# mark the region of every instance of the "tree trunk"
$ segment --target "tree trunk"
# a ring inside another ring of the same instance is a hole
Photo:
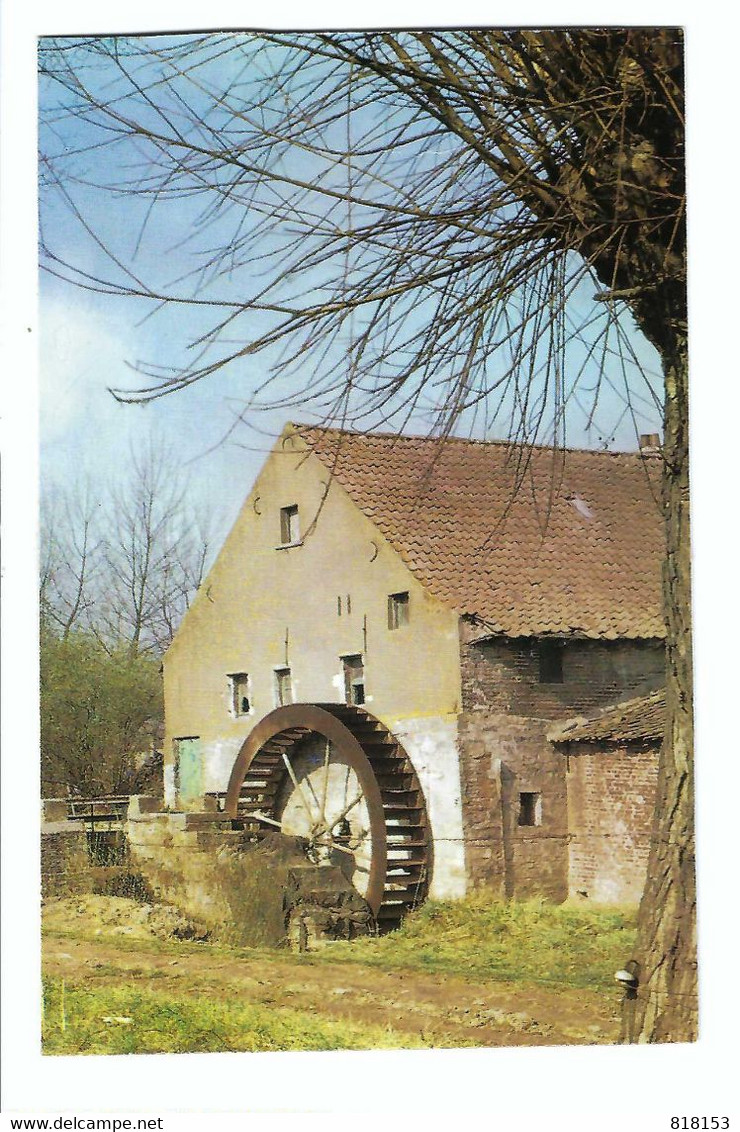
[[[664,509],[666,529],[666,557],[664,575],[664,604],[667,630],[666,729],[660,761],[656,810],[653,823],[647,881],[639,911],[636,957],[640,965],[639,984],[634,1019],[634,1040],[645,1042],[696,1041],[698,1005],[697,992],[692,680],[688,449],[688,384],[686,336],[681,334],[669,357],[664,352],[665,370]]]

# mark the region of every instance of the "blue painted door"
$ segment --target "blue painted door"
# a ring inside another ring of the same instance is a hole
[[[175,775],[178,803],[182,809],[190,809],[201,803],[203,791],[203,773],[200,738],[195,737],[175,740]]]

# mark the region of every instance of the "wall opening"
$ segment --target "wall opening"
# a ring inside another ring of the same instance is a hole
[[[365,680],[363,659],[360,653],[342,657],[342,665],[344,682],[345,702],[349,704],[360,705],[365,704]]]
[[[563,683],[563,647],[561,643],[556,641],[539,641],[538,646],[539,680],[540,684],[558,684]]]
[[[293,703],[293,695],[291,671],[288,667],[275,668],[275,692],[276,706],[280,707]]]
[[[231,707],[232,713],[236,716],[248,715],[251,708],[248,673],[233,673],[229,677],[231,688]]]
[[[300,542],[300,534],[298,510],[298,505],[291,505],[286,507],[281,508],[280,514],[281,528],[280,526],[281,542],[282,545],[291,545]]]
[[[388,598],[388,629],[395,630],[409,623],[409,594],[407,590],[404,592],[390,594]]]
[[[537,826],[541,824],[541,794],[538,792],[520,792],[519,798],[518,826]]]

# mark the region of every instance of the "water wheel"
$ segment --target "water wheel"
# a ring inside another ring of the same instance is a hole
[[[226,800],[226,812],[257,841],[271,828],[299,838],[313,863],[338,865],[370,906],[381,929],[396,927],[405,913],[425,899],[431,870],[431,839],[422,790],[407,754],[386,727],[361,707],[343,704],[295,704],[276,709],[256,726],[243,745],[231,773]]]

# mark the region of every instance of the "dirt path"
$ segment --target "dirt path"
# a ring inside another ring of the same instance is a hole
[[[330,956],[235,956],[217,952],[204,945],[202,951],[168,948],[160,953],[129,939],[125,949],[104,938],[92,941],[72,936],[48,935],[44,945],[44,972],[99,989],[139,981],[163,993],[208,995],[238,999],[278,1009],[287,1007],[342,1020],[386,1026],[409,1036],[410,1043],[422,1037],[448,1046],[473,1040],[479,1046],[608,1043],[616,1041],[618,1029],[618,1002],[609,1003],[593,991],[475,981],[442,975],[411,972],[387,972],[371,966],[332,962]]]

